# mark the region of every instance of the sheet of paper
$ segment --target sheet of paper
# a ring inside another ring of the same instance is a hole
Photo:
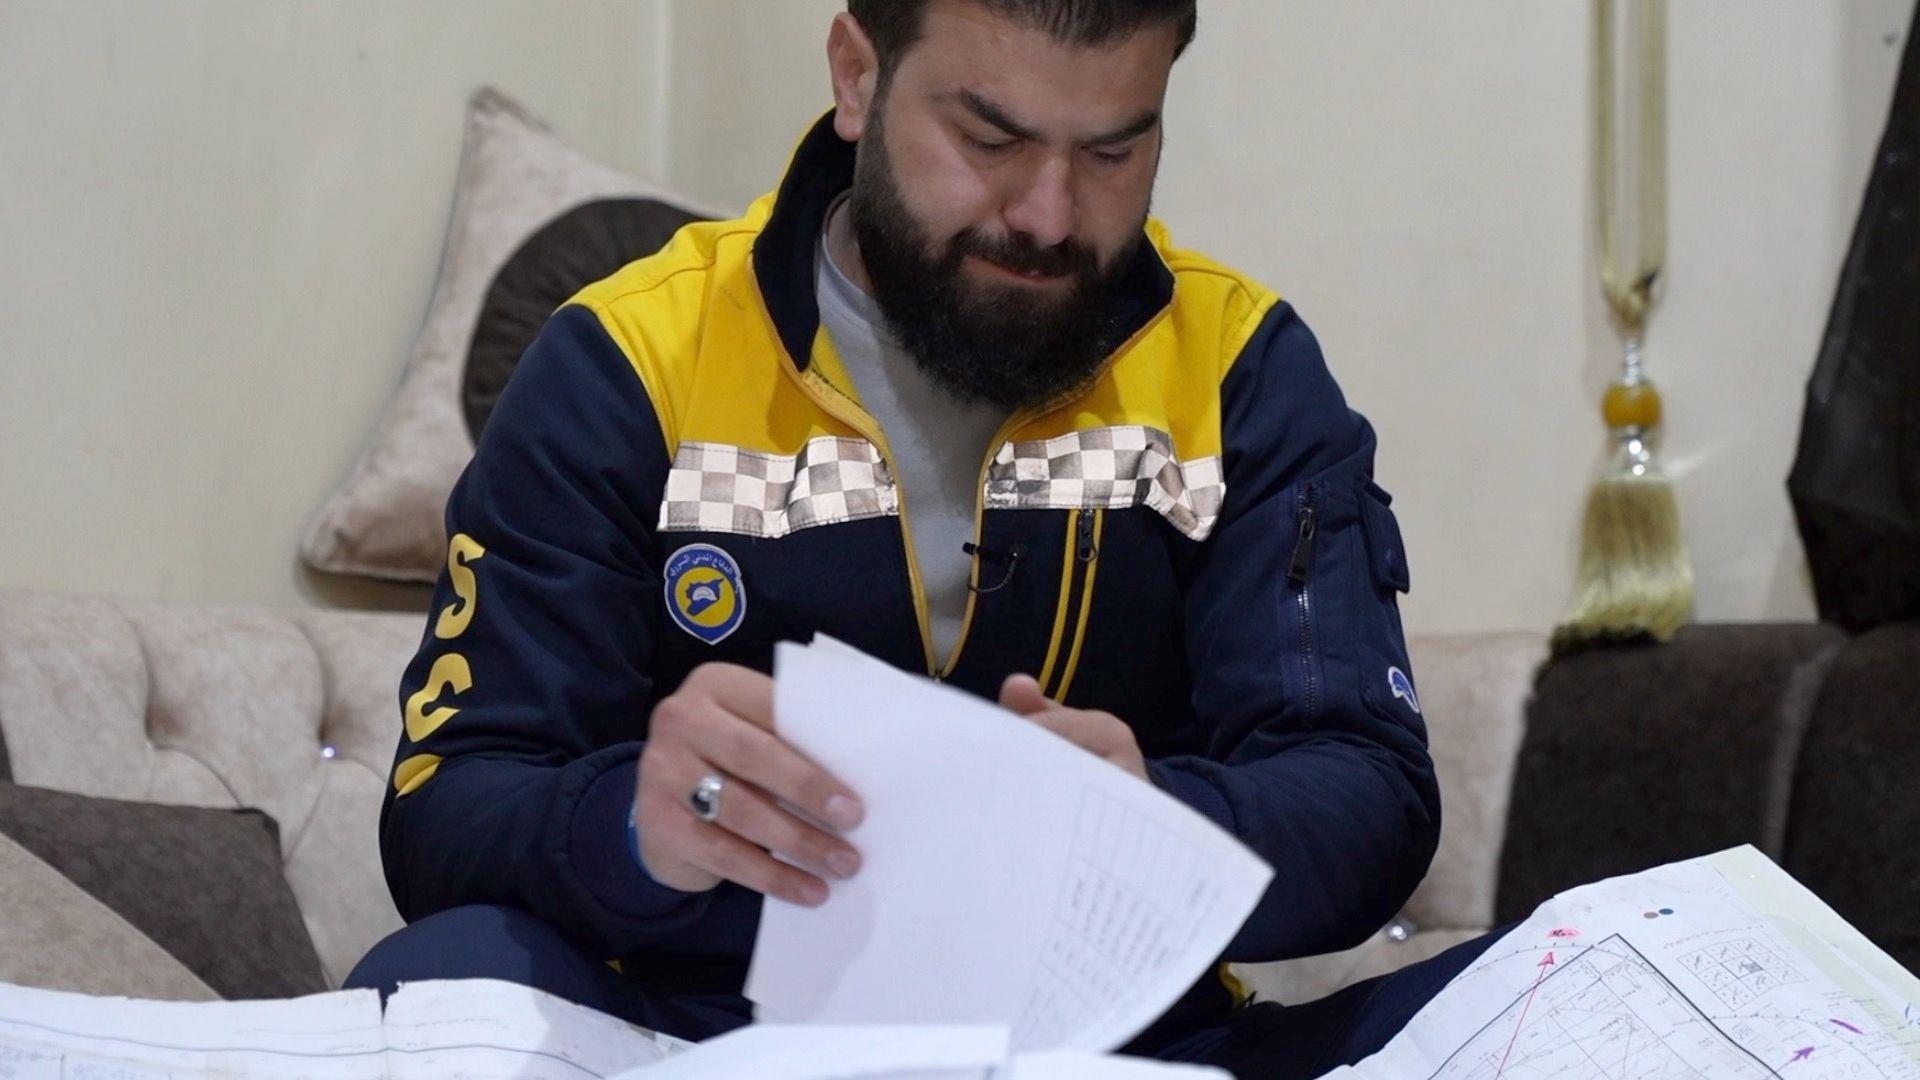
[[[62,1057],[57,1049],[20,1041],[6,1040],[0,1042],[0,1080],[60,1080],[62,1068]]]
[[[1006,1068],[995,1074],[994,1080],[1231,1080],[1230,1074],[1219,1068],[1177,1063],[1171,1063],[1114,1055],[1098,1055],[1081,1051],[1054,1050],[1020,1055]]]
[[[678,1053],[666,1062],[623,1074],[620,1080],[703,1080],[710,1077],[752,1077],[759,1080],[876,1080],[880,1077],[919,1080],[985,1080],[1008,1056],[1008,1029],[1003,1025],[788,1025],[760,1023],[709,1040]]]
[[[148,1001],[57,992],[0,984],[0,1077],[21,1076],[156,1078],[218,1076],[348,1078],[359,1080],[382,1072],[385,1050],[379,998],[373,991],[347,991],[280,1001],[189,1003]]]
[[[644,1031],[618,1019],[528,987],[494,980],[469,979],[405,984],[387,1000],[384,1025],[389,1049],[387,1074],[397,1080],[430,1080],[451,1076],[511,1076],[525,1080],[576,1080],[605,1077],[666,1058],[666,1052]]]
[[[1782,1077],[1793,1080],[1920,1080],[1920,983],[1758,852],[1744,847],[1570,890],[1547,902],[1453,981],[1380,1053],[1332,1076],[1367,1078],[1491,1078]]]
[[[1065,741],[982,700],[889,667],[834,641],[780,645],[776,657],[776,723],[781,735],[861,793],[868,815],[848,837],[863,853],[863,870],[851,881],[833,883],[829,902],[813,910],[768,898],[745,988],[762,1018],[793,1023],[1001,1023],[1011,1027],[1013,1050],[1116,1048],[1154,1019],[1207,970],[1251,911],[1272,871],[1241,844],[1177,800]]]

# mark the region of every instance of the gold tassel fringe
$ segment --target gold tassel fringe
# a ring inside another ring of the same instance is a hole
[[[1671,480],[1657,473],[1635,474],[1628,472],[1602,477],[1591,488],[1585,510],[1577,590],[1568,621],[1553,634],[1556,653],[1583,645],[1626,640],[1668,641],[1688,619],[1694,596],[1693,574],[1683,538],[1677,502]]]

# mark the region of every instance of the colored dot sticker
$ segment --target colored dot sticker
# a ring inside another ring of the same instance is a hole
[[[1648,911],[1643,914],[1643,918],[1651,920],[1659,917],[1659,913],[1655,911]]]
[[[1666,916],[1674,914],[1673,909],[1669,908],[1662,908],[1658,910],[1660,915]]]

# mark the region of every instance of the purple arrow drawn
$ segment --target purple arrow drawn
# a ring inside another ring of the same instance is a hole
[[[1790,1061],[1786,1063],[1782,1067],[1810,1058],[1815,1051],[1815,1047],[1811,1046],[1807,1046],[1798,1050]]]

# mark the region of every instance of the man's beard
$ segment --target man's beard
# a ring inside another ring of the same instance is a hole
[[[875,298],[897,342],[935,384],[962,402],[993,405],[1009,412],[1065,397],[1089,384],[1107,356],[1120,344],[1125,331],[1118,307],[1121,286],[1141,240],[1132,241],[1104,274],[1093,251],[1071,239],[1051,248],[1040,248],[1023,235],[989,238],[969,226],[936,252],[918,220],[907,209],[889,163],[875,107],[875,121],[863,136],[848,211]],[[1013,270],[1072,275],[1069,287],[979,286],[962,278],[962,262],[968,254],[985,258]]]

